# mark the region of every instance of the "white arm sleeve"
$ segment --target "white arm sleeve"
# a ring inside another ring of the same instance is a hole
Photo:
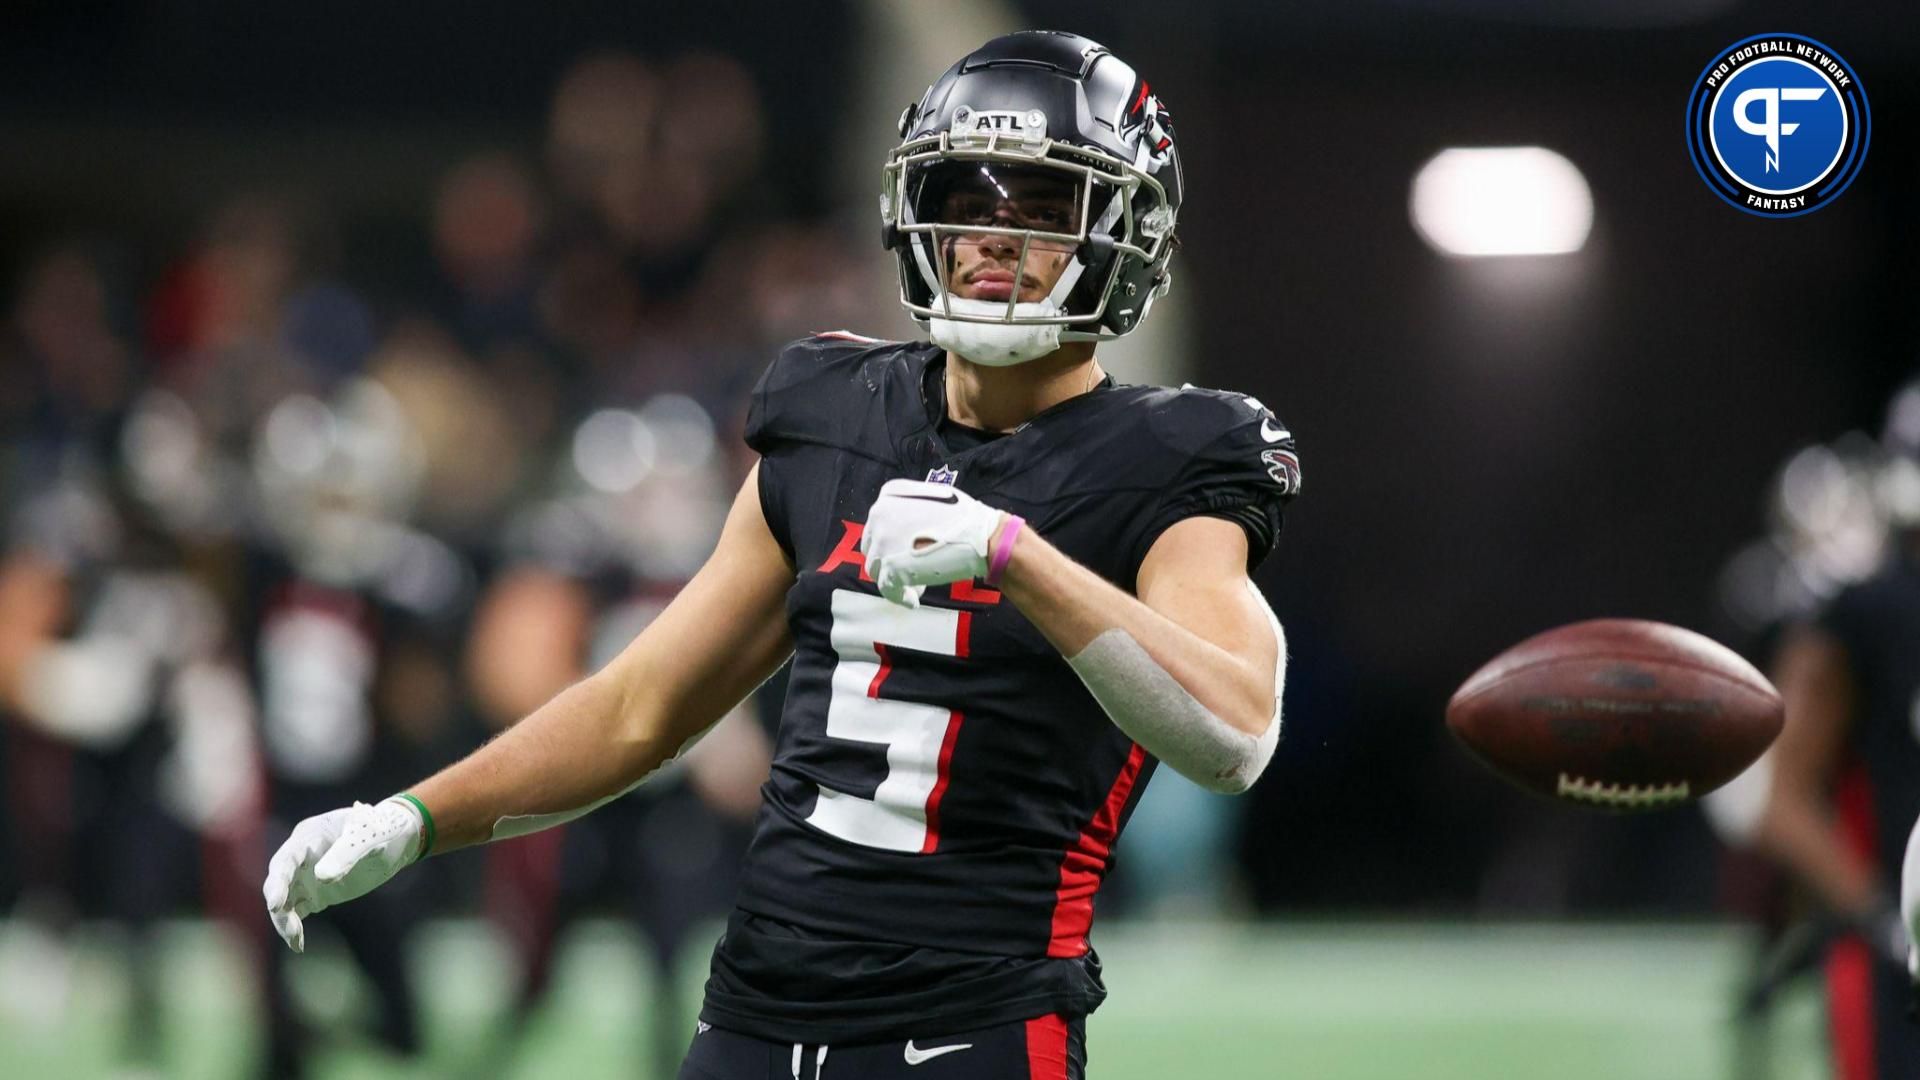
[[[1281,699],[1285,676],[1286,644],[1282,628],[1256,587],[1248,581],[1248,587],[1267,614],[1277,645],[1273,711],[1266,728],[1258,737],[1234,728],[1202,705],[1125,630],[1117,627],[1102,632],[1068,663],[1117,727],[1158,759],[1201,786],[1217,793],[1235,794],[1247,791],[1265,768],[1276,747],[1281,727]]]

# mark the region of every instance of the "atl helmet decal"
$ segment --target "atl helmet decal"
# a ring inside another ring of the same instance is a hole
[[[1025,110],[976,110],[964,105],[954,111],[950,129],[956,141],[983,141],[989,136],[996,133],[1025,142],[1039,142],[1046,138],[1047,118],[1044,112],[1037,108]]]
[[[1851,66],[1818,41],[1796,34],[1767,34],[1745,39],[1723,50],[1702,72],[1688,105],[1689,152],[1697,169],[1716,195],[1740,209],[1759,216],[1793,217],[1821,208],[1843,192],[1864,165],[1871,126],[1865,91]]]

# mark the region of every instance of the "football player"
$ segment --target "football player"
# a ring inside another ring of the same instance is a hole
[[[1835,1077],[1845,1080],[1920,1075],[1920,1029],[1905,1022],[1910,986],[1899,962],[1909,949],[1889,892],[1904,863],[1912,867],[1905,831],[1920,812],[1920,665],[1914,660],[1920,641],[1920,386],[1909,386],[1894,398],[1881,442],[1887,460],[1873,484],[1889,528],[1884,562],[1876,572],[1843,588],[1811,618],[1787,631],[1774,665],[1774,678],[1786,705],[1786,726],[1765,760],[1771,773],[1763,808],[1753,828],[1754,842],[1802,880],[1846,932],[1825,956]],[[1911,887],[1902,890],[1908,927],[1920,903]]]
[[[1165,289],[1184,186],[1171,123],[1151,85],[1102,46],[1071,34],[1027,31],[994,39],[961,59],[905,112],[884,172],[883,237],[899,259],[902,301],[932,341],[896,344],[830,332],[786,347],[752,393],[745,438],[761,456],[739,491],[712,558],[621,655],[455,766],[382,803],[338,809],[305,821],[274,858],[264,889],[271,919],[296,951],[312,914],[367,892],[426,854],[556,825],[615,797],[672,758],[791,657],[790,688],[735,908],[717,950],[683,1078],[1081,1077],[1085,1017],[1105,995],[1089,935],[1095,899],[1123,826],[1158,762],[1220,792],[1243,792],[1263,770],[1277,741],[1285,652],[1280,626],[1247,574],[1272,548],[1300,474],[1292,436],[1257,400],[1233,393],[1120,384],[1099,365],[1094,346],[1136,328]]]

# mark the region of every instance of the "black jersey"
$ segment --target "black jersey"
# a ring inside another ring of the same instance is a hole
[[[799,571],[786,605],[795,651],[775,755],[734,915],[716,953],[703,1014],[708,1022],[774,1040],[844,1042],[961,1030],[1049,1013],[1086,1014],[1105,996],[1088,939],[1095,895],[1111,864],[1114,845],[1153,770],[1155,761],[1114,726],[1062,658],[1012,603],[976,580],[930,589],[913,610],[884,600],[866,577],[858,547],[865,517],[883,482],[900,477],[947,481],[991,505],[1018,514],[1064,553],[1131,593],[1143,557],[1163,529],[1191,515],[1221,515],[1246,529],[1252,564],[1272,550],[1299,474],[1292,436],[1253,398],[1209,390],[1104,384],[1045,410],[1000,439],[945,442],[944,353],[937,347],[823,335],[786,347],[753,392],[745,438],[760,455],[760,496],[768,525]]]
[[[1863,768],[1871,790],[1873,843],[1878,847],[1874,855],[1883,873],[1898,877],[1910,825],[1920,814],[1920,562],[1900,557],[1871,578],[1842,590],[1821,617],[1822,626],[1842,645],[1856,689],[1854,722],[1849,731],[1854,756]]]

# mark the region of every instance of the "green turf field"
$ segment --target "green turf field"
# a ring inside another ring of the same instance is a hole
[[[1760,1054],[1767,1068],[1735,1071],[1735,1040],[1725,1019],[1731,986],[1745,967],[1745,940],[1735,931],[1709,927],[1429,926],[1398,924],[1281,924],[1253,929],[1207,924],[1101,924],[1098,935],[1112,996],[1090,1023],[1090,1075],[1098,1080],[1265,1077],[1327,1080],[1810,1080],[1820,1076],[1817,1004],[1810,985],[1792,992]],[[478,924],[445,921],[423,936],[415,961],[427,1009],[428,1060],[411,1064],[389,1059],[352,1036],[366,994],[336,943],[316,933],[309,954],[297,961],[298,991],[306,1009],[339,1036],[316,1075],[334,1080],[379,1077],[643,1078],[649,1076],[644,1010],[653,993],[632,934],[612,923],[587,924],[571,938],[557,978],[557,995],[515,1056],[503,1055],[485,1039],[509,990],[500,946]],[[110,940],[95,935],[77,954],[63,1003],[51,1000],[57,989],[18,964],[19,949],[0,946],[0,1078],[117,1077],[110,1058],[125,1012],[126,982]],[[229,940],[205,925],[181,924],[168,928],[164,1077],[240,1078],[255,1046],[251,985]],[[676,991],[697,999],[705,954],[687,965]]]

